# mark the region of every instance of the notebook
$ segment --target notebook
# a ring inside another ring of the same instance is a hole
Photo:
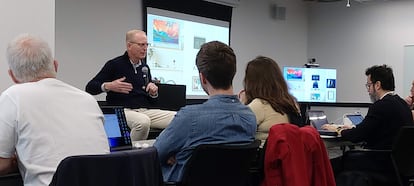
[[[317,110],[309,110],[308,113],[309,120],[311,125],[316,128],[320,135],[335,136],[337,136],[337,132],[330,131],[323,129],[322,130],[322,125],[327,124],[329,123],[326,114],[323,112],[325,111]]]
[[[346,114],[344,117],[344,124],[348,122],[349,123],[356,126],[357,125],[361,123],[364,119],[364,115],[363,117],[360,113],[355,113],[353,114]]]
[[[105,120],[104,123],[105,132],[106,132],[108,139],[108,141],[110,148],[111,153],[112,151],[127,150],[132,149],[132,142],[130,136],[130,130],[127,124],[123,107],[115,106],[101,106],[101,109],[104,115]]]

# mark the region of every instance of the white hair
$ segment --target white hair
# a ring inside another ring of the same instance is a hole
[[[7,58],[9,67],[12,72],[17,80],[23,83],[26,82],[35,81],[42,78],[49,77],[56,77],[56,72],[54,66],[51,50],[48,44],[43,40],[35,36],[28,34],[22,34],[17,37],[8,44],[7,51]]]

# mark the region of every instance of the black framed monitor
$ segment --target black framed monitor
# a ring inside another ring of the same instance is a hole
[[[298,102],[336,102],[337,73],[337,69],[315,68],[293,67],[283,67],[283,74],[289,88],[289,92],[296,98]]]

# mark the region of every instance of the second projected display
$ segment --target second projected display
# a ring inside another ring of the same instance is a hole
[[[336,69],[309,68],[293,67],[284,67],[283,74],[284,72],[284,77],[288,84],[290,93],[300,102],[336,102]]]

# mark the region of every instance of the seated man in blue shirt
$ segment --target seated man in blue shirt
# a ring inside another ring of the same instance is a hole
[[[202,104],[186,106],[180,110],[167,128],[159,135],[154,144],[158,151],[163,171],[164,181],[176,182],[181,181],[184,166],[191,155],[194,148],[201,144],[241,143],[247,143],[251,142],[255,139],[256,127],[256,119],[254,113],[245,105],[241,103],[233,92],[232,81],[236,72],[236,57],[232,49],[226,44],[216,41],[212,41],[202,45],[196,57],[196,65],[198,69],[201,85],[204,91],[209,95],[209,99]]]

